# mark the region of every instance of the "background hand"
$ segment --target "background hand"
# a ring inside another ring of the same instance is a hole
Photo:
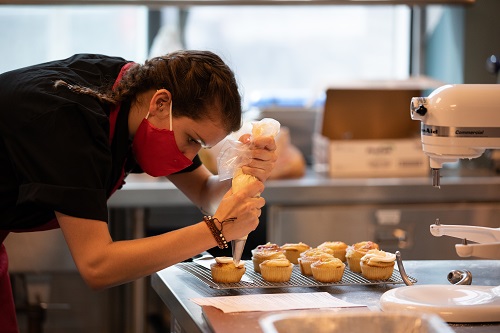
[[[264,190],[264,184],[260,181],[256,180],[235,193],[231,189],[226,193],[221,202],[213,217],[221,221],[232,218],[237,218],[232,222],[227,222],[223,224],[223,233],[227,241],[243,237],[256,229],[259,223],[259,218],[261,214],[261,209],[265,204],[265,198],[256,196]]]
[[[250,143],[250,135],[247,134],[240,136],[239,141],[249,145],[252,160],[246,165],[242,167],[243,173],[255,176],[258,179],[263,182],[267,180],[273,169],[277,159],[276,148],[276,143],[274,138],[270,136],[252,138],[254,139]]]

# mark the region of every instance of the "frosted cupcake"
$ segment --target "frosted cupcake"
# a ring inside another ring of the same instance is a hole
[[[271,250],[281,250],[281,247],[275,243],[267,242],[267,243],[262,245],[258,245],[256,248],[251,251],[253,255],[254,251],[255,252]]]
[[[281,246],[281,250],[282,248],[285,252],[285,255],[290,262],[294,264],[298,264],[298,259],[301,253],[311,248],[310,246],[304,243],[300,242],[298,243],[287,243]]]
[[[318,248],[320,248],[324,247],[329,248],[333,250],[333,256],[339,259],[343,262],[347,261],[346,260],[346,251],[347,247],[348,247],[346,243],[339,241],[328,241],[319,245]]]
[[[396,258],[395,254],[383,251],[375,250],[370,250],[360,259],[360,264],[362,275],[366,278],[370,280],[385,280],[389,279],[392,275],[394,269],[394,265]]]
[[[260,268],[259,266],[263,261],[273,259],[281,259],[285,258],[286,260],[285,252],[280,246],[270,243],[265,244],[257,246],[252,252],[252,259],[254,270],[255,272],[260,273]]]
[[[360,263],[360,259],[370,250],[374,249],[379,250],[379,246],[375,243],[370,241],[364,241],[352,245],[347,247],[346,254],[346,258],[350,271],[357,273],[361,273]]]
[[[321,258],[311,264],[311,268],[314,279],[320,282],[326,283],[337,282],[341,280],[345,269],[345,265],[340,259],[336,258]]]
[[[215,263],[210,264],[212,278],[214,282],[221,283],[235,283],[240,281],[242,277],[246,270],[243,262],[241,260],[237,267],[235,265],[232,257],[215,257]]]
[[[300,266],[300,270],[302,274],[308,276],[312,275],[311,264],[316,261],[322,258],[334,258],[332,253],[334,252],[330,249],[326,248],[313,248],[301,253],[298,261]]]
[[[285,258],[277,259],[265,260],[264,262],[260,263],[260,267],[262,278],[267,281],[272,282],[285,282],[290,280],[293,268],[293,264],[289,260]]]

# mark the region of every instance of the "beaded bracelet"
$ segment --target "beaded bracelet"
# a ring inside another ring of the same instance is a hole
[[[204,216],[203,218],[205,222],[209,228],[212,234],[217,242],[218,246],[220,249],[224,249],[228,248],[227,242],[222,232],[222,226],[223,222],[218,222],[222,225],[220,230],[216,227],[214,220],[215,220],[219,221],[217,219],[210,216]]]

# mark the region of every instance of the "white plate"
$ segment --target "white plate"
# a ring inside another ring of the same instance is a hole
[[[403,310],[416,311],[420,311],[438,314],[441,318],[447,322],[459,323],[472,322],[500,322],[500,286],[495,287],[489,286],[457,285],[416,285],[392,289],[386,292],[381,296],[380,303],[382,310],[387,311],[399,311]]]

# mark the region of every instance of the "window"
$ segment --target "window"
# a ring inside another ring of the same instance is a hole
[[[77,53],[99,53],[118,56],[137,61],[144,61],[147,56],[147,15],[148,11],[146,7],[123,6],[1,6],[0,11],[0,32],[0,51],[2,55],[0,65],[0,73],[13,69],[47,61],[65,58]]]
[[[186,48],[209,49],[221,55],[235,71],[244,94],[247,104],[263,95],[289,93],[307,95],[321,90],[330,82],[353,80],[365,80],[405,79],[409,77],[410,47],[410,17],[411,11],[409,6],[357,6],[277,6],[241,7],[194,7],[189,9],[184,37]]]
[[[212,50],[221,56],[235,72],[247,105],[263,96],[288,95],[310,98],[331,82],[372,79],[403,79],[409,77],[410,41],[410,7],[403,5],[388,5],[366,6],[356,5],[338,6],[200,6],[183,9],[182,14],[187,13],[185,20],[179,9],[167,6],[162,10],[164,26],[155,40],[157,46],[149,54],[147,37],[148,23],[148,8],[140,6],[1,6],[0,11],[0,31],[9,31],[0,35],[0,49],[2,53],[0,72],[41,62],[68,57],[75,53],[100,53],[119,56],[142,63],[147,57],[181,48]],[[182,24],[171,23],[182,16]]]

